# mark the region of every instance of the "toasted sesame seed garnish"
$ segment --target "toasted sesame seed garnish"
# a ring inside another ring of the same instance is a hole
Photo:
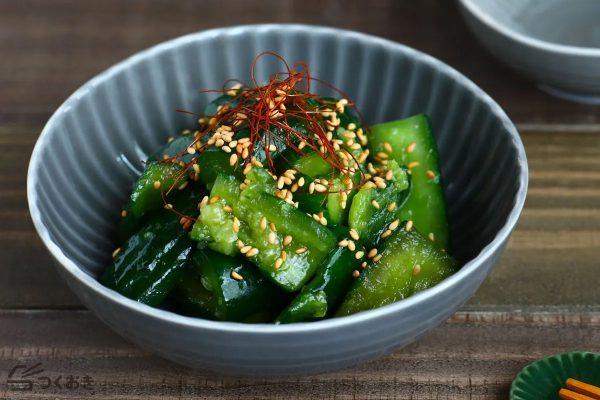
[[[269,227],[271,231],[275,232],[277,231],[275,226],[274,223],[270,222],[272,223],[269,223]]]
[[[260,251],[256,248],[251,248],[246,254],[247,257],[251,257],[256,256],[259,252]]]
[[[355,241],[349,240],[348,239],[348,244],[347,246],[350,251],[354,251],[356,250],[356,246],[354,242]]]
[[[168,203],[164,205],[164,208],[168,210],[172,210],[173,209],[173,205],[169,203]]]
[[[407,167],[410,169],[414,168],[418,166],[419,166],[419,162],[418,161],[414,161],[409,163],[408,163]]]
[[[413,142],[409,144],[406,148],[406,152],[411,153],[413,152],[416,146],[416,142]]]
[[[219,201],[220,200],[220,196],[216,195],[210,198],[208,202],[209,204],[213,204]]]
[[[405,230],[408,232],[412,230],[414,224],[412,220],[408,220],[405,226]]]
[[[432,241],[435,241],[435,237],[433,232],[431,232],[428,234],[428,238]]]
[[[389,226],[388,229],[392,231],[398,228],[400,221],[399,219],[395,219]]]
[[[114,258],[120,253],[121,249],[121,247],[119,247],[115,249],[112,253],[112,258]]]
[[[291,243],[292,243],[293,237],[289,235],[288,235],[284,237],[283,243],[286,247],[287,246]]]
[[[297,183],[299,187],[300,187],[304,186],[305,182],[305,181],[304,177],[301,177],[299,178]]]
[[[364,260],[361,264],[361,266],[363,269],[367,267],[368,263],[365,261]]]
[[[386,238],[391,235],[392,231],[388,229],[389,230],[384,231],[380,236],[382,237],[380,238]]]
[[[347,129],[350,130],[355,130],[356,128],[356,124],[354,123],[350,123],[349,125],[348,123]]]
[[[376,209],[380,209],[380,206],[378,202],[374,199],[371,202],[372,206],[376,208]]]
[[[198,207],[199,209],[203,207],[207,204],[208,204],[209,198],[208,196],[204,196],[203,198],[198,205]]]
[[[388,204],[387,209],[389,212],[393,212],[396,208],[397,207],[396,202],[391,202],[393,203]]]
[[[154,182],[153,185],[154,189],[159,189],[161,186],[161,181],[158,181],[158,180]]]
[[[239,272],[233,271],[231,273],[231,278],[232,278],[237,281],[243,281],[243,276],[238,273]]]
[[[189,182],[190,181],[185,181],[180,185],[178,186],[178,190],[182,190],[186,188]]]
[[[287,252],[284,250],[282,250],[281,253],[280,257],[281,257],[284,262],[287,258]]]
[[[127,216],[127,212],[126,210],[122,210],[120,215],[122,216],[120,217],[124,217],[123,218]]]
[[[328,222],[326,218],[324,217],[320,217],[319,223],[324,226],[326,226]]]
[[[238,218],[236,217],[233,218],[233,223],[232,228],[235,233],[239,232],[240,226],[240,222]]]
[[[413,267],[412,273],[414,277],[415,276],[419,274],[421,270],[421,266],[419,264],[415,264]]]
[[[309,188],[308,190],[310,194],[313,194],[315,189],[315,184],[316,183],[312,182],[309,184]]]
[[[393,172],[392,170],[388,170],[385,175],[385,179],[389,181],[393,179]]]
[[[389,153],[393,152],[393,150],[391,144],[389,142],[385,142],[384,145],[384,149]]]
[[[268,236],[268,242],[271,244],[275,244],[276,242],[276,235],[275,233],[271,231]]]
[[[382,254],[377,255],[376,257],[374,257],[372,261],[375,263],[376,263],[382,258]]]
[[[367,256],[368,258],[372,258],[376,256],[378,251],[377,248],[373,248],[368,252]]]
[[[274,269],[277,270],[280,268],[284,261],[282,258],[277,258],[274,264]]]
[[[252,246],[248,245],[244,245],[240,250],[241,253],[244,254],[248,253],[252,248]]]
[[[434,172],[430,170],[429,170],[426,172],[426,176],[430,179],[434,179],[436,176]]]
[[[266,217],[262,216],[260,220],[260,226],[261,230],[265,230],[267,227],[267,221]]]
[[[224,205],[223,208],[224,211],[229,212],[233,212],[233,211],[232,207],[228,205]]]
[[[321,193],[327,191],[327,187],[321,184],[315,184],[314,186],[314,190]]]
[[[239,249],[243,248],[245,245],[241,240],[237,240],[236,244]]]
[[[376,158],[377,157],[381,159],[387,159],[389,157],[387,153],[383,152],[379,152],[376,154]]]
[[[196,152],[196,151],[195,147],[194,147],[191,146],[187,148],[187,153],[191,154],[195,154]]]
[[[344,239],[342,240],[338,243],[339,248],[340,247],[344,247],[348,246],[348,242],[350,242],[346,239]]]
[[[362,188],[367,189],[376,188],[377,186],[374,182],[370,181],[366,181],[362,186]]]
[[[354,270],[352,273],[352,275],[354,278],[358,278],[360,276],[360,272],[358,270]]]
[[[297,249],[296,249],[295,253],[298,254],[302,254],[307,251],[307,248],[305,247],[301,247]]]
[[[360,237],[359,236],[358,231],[357,233],[356,229],[352,228],[349,232],[350,237],[355,240],[359,240]]]
[[[364,251],[359,251],[355,253],[355,258],[357,259],[361,259],[364,255]]]
[[[230,157],[229,162],[230,166],[233,166],[237,164],[238,160],[238,155],[236,154],[232,154]]]

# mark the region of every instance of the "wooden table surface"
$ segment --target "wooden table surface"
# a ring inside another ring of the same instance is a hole
[[[536,90],[535,86],[505,68],[479,46],[465,27],[452,0],[407,1],[237,0],[179,1],[47,1],[21,0],[0,2],[0,215],[0,397],[5,398],[243,398],[420,398],[482,399],[505,398],[514,375],[529,361],[558,352],[577,349],[600,351],[600,293],[598,289],[600,260],[600,108],[561,101]],[[531,174],[530,189],[523,215],[501,261],[473,299],[451,319],[414,344],[383,359],[343,371],[321,375],[276,379],[238,379],[191,371],[155,357],[117,336],[84,309],[58,276],[31,223],[26,202],[26,168],[33,145],[47,118],[72,91],[97,73],[126,56],[151,45],[182,34],[219,26],[265,22],[299,22],[353,29],[393,39],[434,55],[468,75],[502,105],[519,128],[527,150]],[[35,381],[32,390],[19,390],[7,378],[13,368],[21,364],[29,367],[40,362],[45,380]]]

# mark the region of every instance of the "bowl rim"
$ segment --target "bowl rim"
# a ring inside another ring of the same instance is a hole
[[[574,46],[556,43],[547,41],[530,36],[525,35],[496,20],[473,0],[458,0],[463,8],[478,20],[491,29],[510,39],[526,46],[532,47],[544,51],[568,55],[586,57],[600,57],[600,48],[581,46]]]
[[[113,302],[130,311],[140,313],[149,318],[157,318],[178,326],[232,333],[281,334],[324,331],[375,320],[411,307],[456,285],[463,279],[476,272],[483,262],[499,250],[514,228],[524,205],[528,183],[528,167],[524,147],[516,128],[502,109],[488,94],[459,72],[436,58],[404,45],[387,39],[354,31],[315,25],[297,24],[253,24],[218,28],[196,32],[165,41],[134,54],[103,71],[84,84],[66,99],[53,114],[44,127],[34,147],[30,160],[27,177],[27,195],[30,214],[37,232],[45,246],[65,272],[97,296],[101,296],[108,302]],[[37,204],[36,188],[38,181],[38,171],[41,165],[41,154],[59,117],[70,110],[71,104],[77,101],[97,85],[133,64],[178,46],[223,35],[242,35],[250,31],[263,33],[282,30],[342,36],[381,46],[388,50],[401,52],[443,71],[458,81],[488,105],[507,131],[515,149],[519,168],[519,187],[513,199],[513,206],[503,225],[489,243],[472,259],[463,265],[459,271],[432,287],[400,301],[375,309],[343,317],[331,318],[318,321],[276,325],[272,324],[250,324],[235,322],[215,321],[181,315],[173,312],[152,307],[128,298],[104,286],[69,258],[52,238],[42,219],[42,214]]]

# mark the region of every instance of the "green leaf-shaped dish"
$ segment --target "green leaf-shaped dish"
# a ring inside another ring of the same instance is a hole
[[[559,390],[563,387],[567,378],[573,378],[593,385],[600,386],[600,354],[588,352],[568,352],[554,355],[534,362],[528,365],[520,372],[512,383],[510,393],[510,400],[536,400],[559,399],[558,394]]]

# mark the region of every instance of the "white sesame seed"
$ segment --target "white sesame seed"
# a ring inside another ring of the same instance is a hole
[[[244,277],[237,272],[236,271],[232,271],[231,273],[231,277],[235,280],[238,281],[242,281]]]
[[[412,273],[414,277],[415,276],[419,274],[421,270],[421,266],[419,264],[415,264],[413,267]]]

